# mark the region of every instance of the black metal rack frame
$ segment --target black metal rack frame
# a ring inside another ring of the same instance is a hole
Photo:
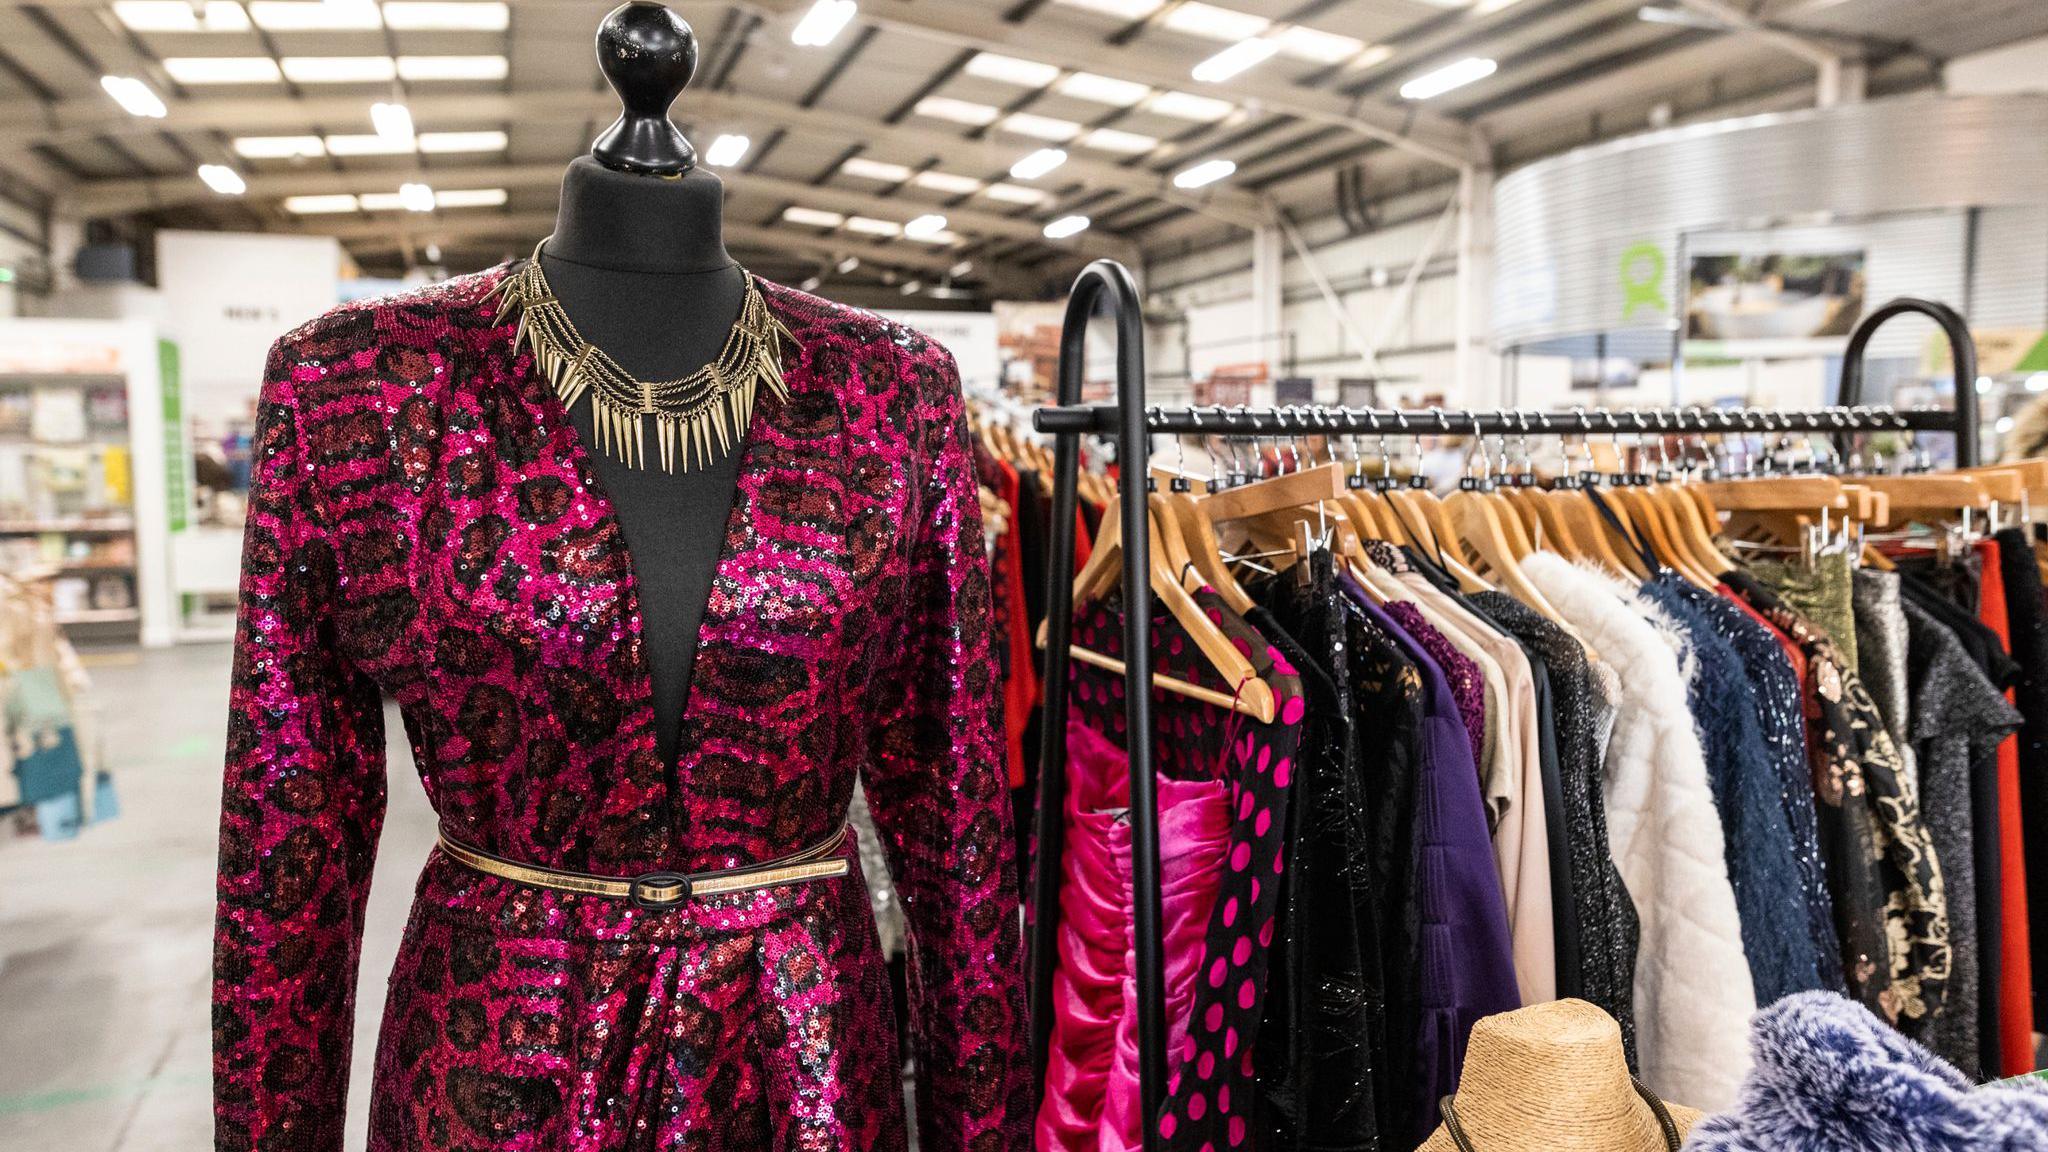
[[[1060,345],[1056,405],[1035,411],[1034,427],[1055,437],[1051,549],[1048,557],[1047,638],[1041,677],[1045,690],[1032,893],[1036,919],[1030,949],[1031,1054],[1035,1102],[1041,1099],[1052,1024],[1051,987],[1056,967],[1065,787],[1065,739],[1080,436],[1115,436],[1124,478],[1148,476],[1152,433],[1197,434],[1246,439],[1302,433],[1402,437],[1453,435],[1739,434],[1801,431],[1834,434],[1845,457],[1847,436],[1862,431],[1946,432],[1955,435],[1958,466],[1977,463],[1978,413],[1974,346],[1961,314],[1938,302],[1902,297],[1871,312],[1853,332],[1844,356],[1838,407],[1790,412],[1701,408],[1555,412],[1396,411],[1317,406],[1148,409],[1140,295],[1130,271],[1113,260],[1098,260],[1083,270],[1070,293]],[[1167,1066],[1158,819],[1152,743],[1149,554],[1145,484],[1123,483],[1119,495],[1124,597],[1125,716],[1128,734],[1137,1030],[1144,1147],[1158,1147],[1155,1119],[1164,1100]],[[1863,357],[1872,333],[1887,320],[1910,311],[1933,318],[1948,338],[1957,381],[1954,409],[1862,407]],[[1086,328],[1100,307],[1116,325],[1116,403],[1081,406]]]

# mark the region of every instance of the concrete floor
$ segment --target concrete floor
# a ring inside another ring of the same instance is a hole
[[[209,997],[214,872],[230,649],[211,645],[96,657],[92,667],[108,766],[115,772],[122,812],[118,820],[86,829],[75,842],[55,843],[0,834],[0,1150],[7,1152],[195,1152],[212,1147]],[[359,996],[348,1149],[363,1148],[372,1052],[390,970],[416,876],[433,840],[434,826],[394,712],[390,719],[390,806],[370,903]]]

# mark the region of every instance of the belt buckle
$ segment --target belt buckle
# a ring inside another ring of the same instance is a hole
[[[657,871],[637,876],[629,882],[628,898],[637,906],[645,910],[660,911],[672,908],[690,899],[693,887],[689,876],[680,873]]]

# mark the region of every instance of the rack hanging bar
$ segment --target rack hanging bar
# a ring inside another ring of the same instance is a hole
[[[1979,438],[1980,434],[1976,348],[1966,320],[1957,310],[1942,302],[1913,297],[1899,297],[1870,312],[1853,330],[1844,353],[1837,397],[1842,405],[1857,406],[1862,400],[1866,352],[1871,339],[1883,324],[1899,315],[1914,313],[1930,317],[1942,329],[1950,350],[1954,381],[1954,408],[1947,426],[1939,430],[1954,432],[1956,464],[1960,467],[1974,467],[1979,459]],[[1846,437],[1837,436],[1837,450],[1846,454]]]
[[[1595,409],[1573,412],[1518,410],[1476,412],[1459,409],[1397,410],[1301,405],[1258,409],[1230,406],[1152,409],[1146,414],[1145,428],[1150,433],[1264,437],[1277,433],[1394,436],[1470,435],[1601,435],[1644,431],[1637,417],[1650,420],[1656,433],[1725,433],[1800,431],[1847,434],[1868,431],[1956,432],[1958,412],[1947,409],[1848,405],[1789,412],[1752,408]],[[1120,432],[1122,416],[1118,405],[1039,407],[1033,415],[1035,429],[1053,435],[1108,435]]]
[[[1149,525],[1145,484],[1133,483],[1120,486],[1124,605],[1125,718],[1128,740],[1137,1031],[1143,1146],[1149,1150],[1158,1146],[1156,1120],[1165,1097],[1167,1040],[1157,799],[1153,762],[1151,703],[1152,666]],[[1054,535],[1047,577],[1048,640],[1042,665],[1045,690],[1037,819],[1038,843],[1033,888],[1036,917],[1031,950],[1031,1004],[1034,1101],[1041,1098],[1052,1023],[1052,979],[1056,966],[1066,759],[1066,688],[1069,662],[1078,447],[1074,436],[1061,436],[1056,447],[1053,515]],[[1117,341],[1118,405],[1111,409],[1124,475],[1144,478],[1149,470],[1149,438],[1145,414],[1144,330],[1137,284],[1127,269],[1113,260],[1097,260],[1082,270],[1070,294],[1060,345],[1057,400],[1066,405],[1080,401],[1087,323],[1100,301],[1114,319]]]

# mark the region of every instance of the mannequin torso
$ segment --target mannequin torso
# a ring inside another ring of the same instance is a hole
[[[722,184],[702,169],[671,179],[613,171],[585,156],[572,162],[564,178],[556,228],[541,252],[542,271],[581,335],[638,379],[656,381],[682,377],[716,358],[741,310],[747,280],[722,243]],[[724,539],[741,457],[737,448],[705,466],[669,474],[657,465],[630,467],[595,448],[591,402],[586,395],[571,408],[570,417],[619,519],[639,587],[643,637],[650,665],[657,744],[663,763],[673,763],[701,622]]]

